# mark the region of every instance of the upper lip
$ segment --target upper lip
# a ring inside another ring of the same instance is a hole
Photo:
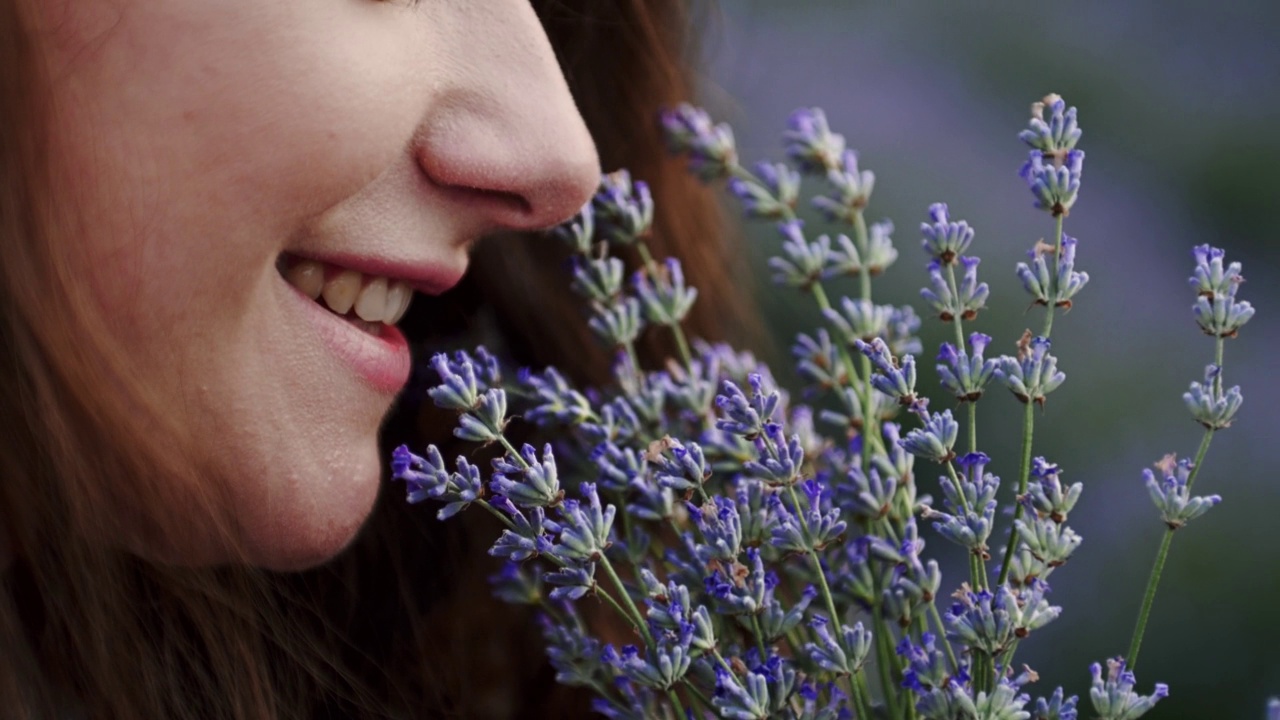
[[[423,260],[396,259],[346,252],[329,252],[319,253],[303,251],[286,251],[287,256],[316,261],[357,271],[365,275],[384,277],[405,282],[416,291],[428,295],[439,295],[458,284],[466,271],[466,261],[459,263],[445,263]]]

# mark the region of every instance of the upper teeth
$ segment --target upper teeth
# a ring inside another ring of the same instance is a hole
[[[409,285],[403,281],[376,276],[365,276],[351,269],[343,269],[326,277],[326,269],[323,263],[311,260],[294,260],[284,272],[285,279],[313,300],[323,297],[324,304],[337,314],[344,315],[353,309],[358,317],[367,322],[381,322],[391,325],[399,321],[407,309],[413,294]]]

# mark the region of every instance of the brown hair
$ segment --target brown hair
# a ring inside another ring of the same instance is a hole
[[[479,517],[439,524],[428,509],[406,507],[398,487],[387,487],[368,525],[351,548],[326,566],[306,573],[276,576],[240,567],[206,570],[173,568],[111,550],[97,538],[127,530],[99,511],[122,494],[217,517],[228,539],[236,535],[216,486],[178,452],[187,439],[133,374],[128,358],[71,272],[51,250],[57,237],[74,237],[79,230],[57,198],[49,172],[48,113],[36,49],[17,0],[0,2],[0,181],[0,539],[0,569],[5,545],[11,546],[13,563],[0,573],[0,706],[20,717],[52,717],[72,712],[97,717],[236,718],[399,715],[546,716],[527,701],[561,701],[537,649],[530,618],[497,605],[485,586],[484,540],[496,531]],[[544,0],[536,5],[607,168],[626,166],[651,184],[660,213],[650,247],[685,259],[688,280],[702,292],[688,325],[695,335],[713,338],[749,328],[733,275],[738,256],[721,236],[715,199],[661,151],[654,111],[691,96],[689,17],[681,0]],[[608,358],[586,332],[564,283],[563,253],[543,236],[481,245],[469,280],[445,297],[418,302],[402,324],[411,338],[424,344],[444,332],[491,317],[512,356],[523,364],[556,364],[580,380],[600,380]],[[385,444],[422,443],[439,422],[407,401],[387,424]],[[648,358],[662,356],[664,338],[648,337]],[[182,528],[156,527],[161,537]]]

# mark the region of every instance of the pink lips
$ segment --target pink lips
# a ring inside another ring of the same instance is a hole
[[[312,299],[288,282],[284,281],[297,299],[304,304],[303,309],[326,346],[359,375],[379,394],[395,395],[407,384],[411,369],[411,359],[408,344],[403,334],[394,326],[380,324],[377,336],[357,327]],[[355,270],[364,274],[405,280],[417,291],[433,295],[442,293],[457,284],[465,271],[424,265],[412,267],[390,261],[357,256],[327,255],[310,259]]]

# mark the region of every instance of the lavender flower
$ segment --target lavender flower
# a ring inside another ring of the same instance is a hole
[[[1144,482],[1160,514],[1161,518],[1171,530],[1179,529],[1189,521],[1202,515],[1214,506],[1221,502],[1221,497],[1217,495],[1191,497],[1189,483],[1194,465],[1187,458],[1177,462],[1171,454],[1155,465],[1163,476],[1163,480],[1158,480],[1155,474],[1149,469],[1143,469]]]
[[[505,455],[493,461],[494,472],[489,483],[490,490],[496,494],[506,496],[518,506],[529,508],[536,507],[552,507],[560,503],[565,494],[560,487],[554,454],[549,443],[544,446],[542,458],[538,458],[535,448],[526,443],[521,449],[519,458]]]
[[[677,634],[666,634],[656,648],[649,649],[643,656],[638,648],[632,645],[625,646],[619,656],[611,646],[606,646],[603,656],[604,662],[615,667],[630,680],[642,686],[664,691],[668,690],[683,678],[689,667],[692,659],[689,644],[692,637],[692,627],[687,627]]]
[[[582,565],[566,565],[554,572],[547,573],[544,578],[548,583],[558,586],[551,590],[549,596],[554,600],[576,601],[589,592],[595,592],[596,584],[594,577],[596,563],[587,563]]]
[[[802,333],[796,335],[796,341],[792,348],[792,355],[796,362],[797,373],[805,380],[824,390],[847,385],[849,381],[848,372],[840,359],[839,352],[826,329],[818,329],[813,337]]]
[[[606,241],[622,245],[632,244],[638,239],[648,235],[653,221],[654,203],[647,184],[642,181],[633,182],[628,170],[620,170],[604,175],[592,202],[597,232]]]
[[[894,227],[891,221],[885,220],[869,225],[866,247],[860,251],[848,236],[842,234],[837,236],[836,242],[838,249],[831,252],[830,263],[824,277],[834,277],[842,275],[854,276],[860,274],[864,268],[872,276],[878,275],[895,262],[899,253],[893,245],[891,237]]]
[[[751,672],[741,679],[721,667],[716,666],[716,686],[712,702],[719,712],[721,717],[733,720],[765,720],[770,717],[770,698],[767,678],[762,674]]]
[[[1061,157],[1074,148],[1082,134],[1077,124],[1077,111],[1075,107],[1067,108],[1062,98],[1056,94],[1049,94],[1041,101],[1032,104],[1029,128],[1019,132],[1019,138],[1032,148],[1049,157]],[[1047,107],[1050,111],[1050,118],[1047,123],[1044,118],[1044,111]]]
[[[962,665],[954,674],[948,667],[946,659],[942,651],[936,647],[937,638],[934,634],[926,632],[921,635],[921,645],[914,645],[909,637],[903,639],[897,646],[896,651],[899,656],[903,657],[907,664],[904,670],[902,686],[922,695],[926,695],[935,690],[943,690],[953,687],[962,688],[969,680],[966,666]]]
[[[478,469],[461,456],[457,460],[455,472],[449,473],[437,448],[433,445],[428,447],[426,459],[412,453],[402,444],[392,452],[392,478],[405,482],[408,489],[408,502],[415,503],[428,498],[447,503],[437,514],[438,519],[446,520],[464,509],[471,503],[483,496],[483,482]]]
[[[969,479],[958,484],[946,477],[939,478],[945,506],[949,512],[940,512],[926,505],[922,511],[922,517],[938,520],[932,525],[943,537],[966,548],[972,553],[984,559],[988,557],[986,542],[994,526],[999,480],[996,476],[981,471],[989,459],[985,454],[974,452],[961,457],[956,461],[966,472]]]
[[[807,290],[826,273],[827,268],[832,259],[829,236],[824,235],[811,243],[806,241],[802,228],[804,222],[795,218],[779,223],[778,229],[785,239],[782,245],[783,256],[770,258],[768,262],[774,273],[773,278],[775,282]]]
[[[535,565],[523,565],[519,563],[507,561],[499,571],[488,578],[493,588],[493,594],[502,601],[512,604],[523,605],[536,605],[543,599],[542,586],[542,571]]]
[[[1136,680],[1134,674],[1126,669],[1124,661],[1118,658],[1107,661],[1107,672],[1104,678],[1102,666],[1097,663],[1091,664],[1092,686],[1090,692],[1090,698],[1100,720],[1135,720],[1153,708],[1160,699],[1168,696],[1168,686],[1161,683],[1157,683],[1152,694],[1143,697],[1133,690]]]
[[[857,300],[846,297],[840,301],[840,309],[830,308],[823,310],[823,315],[839,334],[846,346],[853,348],[858,346],[858,342],[870,342],[885,334],[895,309],[889,305],[876,305],[866,300]]]
[[[573,425],[579,424],[595,416],[591,403],[583,394],[572,388],[561,374],[554,367],[547,367],[540,374],[526,368],[520,370],[518,374],[518,384],[527,392],[534,396],[535,404],[524,413],[524,418],[541,426],[559,423]]]
[[[952,449],[958,434],[958,426],[948,409],[940,413],[926,414],[924,425],[911,431],[899,441],[899,445],[915,456],[940,463],[946,463],[956,456]]]
[[[806,643],[804,647],[806,653],[817,666],[840,675],[851,675],[864,665],[871,649],[871,633],[858,623],[852,628],[845,625],[840,626],[838,636],[832,634],[831,630],[827,627],[829,620],[821,615],[815,615],[810,623],[819,641]]]
[[[1027,253],[1033,264],[1017,263],[1017,273],[1028,293],[1032,296],[1034,305],[1053,306],[1068,309],[1072,308],[1072,299],[1089,280],[1088,272],[1075,272],[1074,263],[1077,240],[1064,234],[1062,240],[1062,246],[1056,262],[1056,277],[1052,276],[1046,257],[1053,252],[1053,246],[1041,243]]]
[[[753,373],[747,377],[753,394],[749,399],[733,381],[725,380],[722,385],[722,393],[716,397],[716,402],[726,417],[716,422],[716,427],[731,433],[742,436],[750,440],[760,435],[765,430],[765,423],[770,422],[781,400],[780,395],[775,391],[766,391],[765,379],[760,373]]]
[[[576,630],[559,625],[544,615],[539,617],[544,639],[547,644],[547,654],[553,669],[556,671],[556,682],[571,686],[594,686],[603,675],[603,668],[600,661],[600,645],[595,639]]]
[[[673,439],[666,443],[671,454],[671,459],[661,455],[656,466],[655,477],[659,486],[678,491],[685,491],[699,488],[712,475],[701,446],[692,442],[685,445]]]
[[[1031,720],[1077,720],[1078,712],[1076,708],[1078,700],[1077,696],[1064,697],[1064,690],[1059,686],[1049,698],[1038,698],[1031,716]]]
[[[1239,329],[1253,316],[1255,309],[1246,301],[1236,301],[1235,297],[1239,286],[1243,281],[1240,263],[1231,263],[1227,268],[1223,268],[1224,251],[1206,244],[1193,248],[1197,266],[1190,281],[1198,296],[1193,309],[1197,322],[1205,333],[1221,338],[1236,337]]]
[[[977,312],[985,307],[986,300],[989,295],[989,286],[985,283],[979,283],[977,279],[977,268],[980,263],[979,258],[962,256],[958,258],[964,270],[963,277],[957,284],[953,292],[948,278],[943,275],[941,262],[934,260],[929,264],[928,269],[932,288],[921,289],[921,295],[938,314],[940,319],[950,323],[956,316],[968,321],[977,317]]]
[[[839,538],[848,526],[840,517],[839,510],[830,506],[825,486],[816,480],[810,479],[801,484],[806,500],[805,507],[794,506],[789,508],[780,500],[776,502],[774,509],[778,517],[778,524],[773,528],[772,539],[773,546],[784,552],[808,552],[822,549]]]
[[[577,214],[567,222],[553,229],[552,233],[567,243],[571,250],[578,255],[586,255],[590,253],[595,240],[595,227],[593,202],[589,199]]]
[[[946,265],[953,263],[958,256],[968,248],[974,238],[974,230],[964,221],[953,222],[949,219],[948,206],[944,203],[935,203],[929,207],[928,212],[931,222],[921,224],[921,231],[924,236],[922,246],[929,255],[941,264]]]
[[[1208,429],[1217,430],[1224,429],[1230,426],[1243,401],[1242,393],[1239,386],[1234,386],[1224,393],[1219,379],[1221,368],[1210,363],[1206,368],[1204,385],[1193,381],[1188,392],[1183,395],[1183,399],[1195,420]]]
[[[994,370],[995,377],[1005,384],[1022,403],[1035,402],[1043,407],[1047,395],[1061,385],[1065,378],[1065,374],[1057,370],[1056,358],[1048,353],[1051,343],[1046,337],[1034,337],[1028,344],[1020,346],[1018,358],[1003,356],[999,358],[999,366]]]
[[[1068,514],[1080,497],[1084,486],[1079,482],[1065,488],[1059,477],[1060,472],[1057,465],[1049,463],[1042,457],[1036,457],[1032,462],[1030,474],[1032,481],[1025,496],[1020,499],[1026,508],[1042,518],[1048,518],[1060,524],[1066,521]]]
[[[610,534],[616,511],[613,505],[602,506],[595,484],[583,482],[579,491],[587,502],[585,509],[578,500],[565,500],[559,512],[561,527],[558,543],[550,550],[552,555],[568,563],[595,562],[610,544]]]
[[[680,262],[675,258],[667,258],[654,278],[650,277],[646,271],[637,271],[633,278],[633,286],[647,320],[653,324],[669,326],[675,326],[684,320],[697,297],[697,289],[686,286]]]
[[[588,322],[589,327],[604,341],[612,347],[619,347],[633,343],[644,326],[641,315],[642,309],[641,302],[633,297],[623,297],[610,304],[600,304],[595,307],[593,315]]]
[[[788,121],[788,127],[784,135],[787,155],[798,164],[803,172],[824,174],[839,167],[840,160],[845,150],[845,141],[843,136],[831,132],[824,112],[818,108],[802,108],[793,112]]]
[[[704,540],[698,547],[698,557],[704,564],[716,560],[731,562],[735,561],[742,549],[742,526],[737,506],[732,500],[716,495],[706,507],[690,509]]]
[[[787,438],[782,434],[781,427],[775,424],[767,424],[763,434],[755,438],[758,459],[743,463],[743,469],[749,476],[760,480],[773,487],[793,485],[799,478],[799,474],[804,460],[804,452],[798,434]]]
[[[675,109],[664,111],[661,115],[661,122],[670,150],[674,153],[688,153],[690,171],[706,182],[726,176],[738,162],[732,129],[725,123],[713,124],[705,110],[681,102]]]
[[[1034,206],[1047,211],[1056,217],[1067,215],[1077,199],[1079,190],[1085,152],[1073,149],[1066,153],[1064,160],[1055,159],[1046,165],[1044,153],[1037,150],[1031,151],[1028,161],[1020,169],[1019,174],[1027,183],[1035,199]]]
[[[514,529],[505,529],[500,537],[490,549],[489,554],[498,557],[507,557],[511,561],[523,561],[540,554],[550,552],[553,548],[553,535],[560,533],[560,526],[546,518],[544,508],[534,506],[527,517],[508,498],[495,495],[490,504],[504,512],[514,525]]]
[[[938,356],[936,368],[944,388],[949,391],[961,402],[976,402],[982,395],[985,387],[992,377],[997,366],[996,359],[985,359],[984,354],[985,349],[992,339],[983,333],[973,333],[968,337],[972,356],[948,343],[942,343]]]
[[[749,217],[763,219],[781,219],[791,216],[796,205],[800,186],[800,174],[786,165],[761,162],[754,166],[758,179],[739,176],[731,177],[728,184],[730,190],[742,203],[745,214]]]
[[[439,407],[461,411],[472,410],[478,403],[481,390],[474,365],[467,356],[461,356],[452,362],[446,353],[436,353],[431,360],[431,365],[440,377],[441,383],[427,390],[428,394]]]
[[[870,343],[855,339],[855,347],[868,358],[880,373],[871,377],[870,381],[873,387],[904,406],[909,406],[915,403],[916,399],[915,391],[916,373],[914,357],[909,355],[903,357],[900,365],[890,354],[887,346],[880,338],[875,338]]]
[[[859,170],[857,154],[854,150],[846,149],[841,155],[839,165],[835,167],[829,167],[827,171],[827,180],[834,192],[830,195],[816,196],[811,203],[830,221],[851,222],[866,207],[874,186],[875,176],[870,170]]]
[[[1033,557],[1051,568],[1055,568],[1064,564],[1083,540],[1076,532],[1064,524],[1060,524],[1049,518],[1032,517],[1025,520],[1014,520],[1014,526],[1018,537]]]
[[[597,258],[573,257],[573,281],[570,288],[580,295],[590,300],[605,304],[614,303],[623,288],[624,264],[620,259],[613,257]]]

